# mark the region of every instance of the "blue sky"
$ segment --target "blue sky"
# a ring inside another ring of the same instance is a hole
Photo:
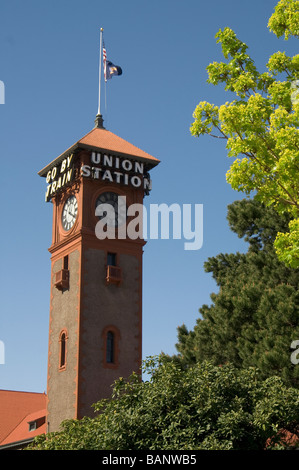
[[[5,85],[5,104],[0,105],[1,170],[0,177],[1,211],[1,281],[0,341],[5,344],[5,364],[0,364],[0,388],[15,390],[46,391],[50,285],[50,256],[48,249],[51,243],[52,205],[44,202],[45,180],[38,176],[37,172],[93,128],[98,99],[99,30],[103,27],[108,59],[123,68],[123,75],[112,79],[107,85],[107,109],[102,98],[102,111],[106,128],[161,160],[160,165],[152,171],[153,189],[146,203],[204,204],[204,246],[199,251],[185,251],[183,240],[149,240],[145,248],[143,280],[143,357],[163,352],[171,354],[176,353],[177,327],[184,323],[192,329],[199,315],[198,310],[204,303],[210,303],[210,294],[217,291],[217,286],[203,267],[204,260],[221,252],[246,251],[246,244],[229,230],[226,218],[228,204],[244,196],[231,190],[224,177],[230,164],[223,141],[205,137],[199,139],[192,137],[189,130],[195,105],[204,100],[218,105],[229,99],[222,88],[207,84],[206,66],[213,61],[222,60],[220,46],[216,44],[215,35],[220,28],[230,26],[249,47],[249,52],[262,71],[270,54],[278,50],[285,50],[290,54],[297,53],[294,42],[276,38],[267,28],[267,22],[277,2],[273,0],[215,0],[211,2],[200,0],[103,1],[99,0],[53,0],[49,2],[37,0],[2,0],[0,7],[0,79]]]

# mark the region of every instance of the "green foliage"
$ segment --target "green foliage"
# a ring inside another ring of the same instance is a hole
[[[248,46],[238,39],[236,35],[229,27],[218,31],[216,37],[222,48],[222,52],[226,62],[213,62],[207,67],[208,82],[214,85],[225,84],[225,90],[235,94],[237,98],[220,106],[201,101],[193,113],[194,121],[191,127],[191,135],[198,136],[207,134],[213,137],[225,139],[228,156],[235,158],[227,174],[227,180],[233,189],[249,194],[255,193],[257,199],[267,205],[271,205],[280,213],[289,212],[293,218],[298,218],[299,208],[299,180],[298,176],[299,164],[299,102],[298,98],[299,56],[289,57],[283,52],[274,53],[269,59],[267,65],[267,72],[260,73],[247,52]],[[270,29],[278,36],[285,34],[286,38],[299,35],[299,0],[280,0],[269,22]],[[293,267],[299,266],[298,254],[299,248],[299,232],[292,230],[292,235],[277,243],[277,254],[282,261]],[[288,246],[288,253],[284,252]]]
[[[271,17],[268,23],[269,29],[278,37],[285,35],[285,39],[289,39],[289,36],[299,37],[299,1],[289,0],[281,0],[276,7],[274,13]]]
[[[206,271],[211,273],[219,288],[219,293],[211,295],[212,305],[203,305],[200,309],[201,316],[197,321],[193,331],[189,332],[184,325],[178,329],[178,357],[185,366],[206,360],[216,364],[223,364],[229,362],[240,368],[254,366],[260,369],[261,376],[265,378],[278,374],[286,384],[299,388],[299,368],[293,364],[290,359],[292,341],[299,338],[299,270],[288,268],[278,260],[273,247],[273,243],[278,231],[284,235],[288,227],[289,218],[287,214],[281,215],[272,209],[265,207],[256,200],[246,199],[231,204],[228,208],[228,219],[231,229],[249,243],[248,253],[222,254],[208,259],[205,265]]]
[[[84,449],[107,450],[192,450],[198,449],[209,450],[262,450],[267,445],[279,444],[284,448],[286,444],[278,430],[283,429],[298,436],[299,408],[299,391],[285,387],[279,378],[260,380],[258,371],[252,368],[245,370],[238,370],[230,365],[219,367],[206,363],[198,364],[186,370],[177,363],[164,356],[148,359],[145,364],[146,370],[151,373],[151,380],[142,383],[134,374],[129,381],[121,379],[114,384],[112,400],[102,400],[94,406],[98,414],[94,419],[72,420],[63,423],[61,432],[54,433],[39,438],[33,448],[38,449],[54,449],[77,450]]]
[[[275,241],[274,245],[279,258],[280,259],[285,262],[285,264],[295,268],[299,265],[299,251],[298,247],[299,231],[299,220],[297,219],[291,221],[289,225],[290,233],[283,233],[279,232]]]

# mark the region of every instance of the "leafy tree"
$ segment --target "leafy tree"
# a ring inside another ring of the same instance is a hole
[[[249,243],[248,253],[222,254],[208,259],[205,265],[205,270],[211,273],[219,288],[219,292],[211,295],[212,305],[203,305],[200,309],[201,316],[197,321],[193,331],[188,331],[184,325],[178,329],[178,359],[187,365],[206,360],[218,365],[230,362],[236,366],[245,368],[251,366],[258,367],[263,378],[278,374],[285,383],[299,388],[299,366],[294,365],[290,359],[292,341],[299,338],[299,270],[288,267],[278,260],[273,247],[273,242],[278,231],[283,232],[287,230],[289,219],[288,214],[280,215],[272,208],[267,207],[255,200],[243,199],[228,206],[228,219],[231,229]]]
[[[269,21],[268,25],[271,31],[278,37],[285,35],[285,39],[289,39],[289,36],[299,37],[299,13],[298,2],[289,0],[283,0],[278,3],[275,9],[274,13],[271,17]]]
[[[112,400],[103,400],[95,405],[95,409],[99,414],[94,418],[85,418],[80,421],[72,420],[65,421],[62,426],[62,431],[39,437],[33,447],[37,449],[53,449],[76,450],[86,449],[105,450],[192,450],[196,449],[213,450],[263,450],[266,445],[271,446],[290,447],[281,430],[287,431],[294,438],[299,437],[299,391],[285,386],[277,376],[262,381],[256,369],[239,370],[230,365],[219,367],[207,363],[197,364],[190,368],[184,369],[176,362],[161,356],[157,358],[149,358],[145,366],[151,374],[151,380],[142,383],[135,374],[127,381],[121,379],[114,384]]]
[[[259,200],[267,205],[271,205],[280,213],[289,212],[294,220],[290,222],[289,233],[278,233],[276,243],[277,256],[290,267],[299,267],[299,172],[299,101],[298,97],[299,55],[289,57],[283,52],[276,52],[269,59],[266,72],[260,73],[248,53],[246,44],[238,39],[234,31],[227,27],[216,34],[217,42],[221,44],[222,52],[226,62],[213,62],[207,67],[208,82],[214,85],[225,84],[225,90],[235,94],[235,99],[219,106],[203,101],[198,104],[193,115],[194,121],[191,127],[191,135],[198,136],[205,134],[226,140],[228,153],[234,160],[227,174],[227,180],[234,189],[249,194],[254,193]],[[286,39],[290,36],[299,37],[299,0],[280,0],[268,24],[270,30],[279,37],[284,34]]]

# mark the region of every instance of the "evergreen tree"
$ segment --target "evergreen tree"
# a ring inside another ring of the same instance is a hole
[[[228,221],[232,230],[249,243],[248,253],[221,254],[208,260],[205,264],[205,270],[211,273],[219,288],[219,292],[211,295],[212,305],[202,305],[199,311],[201,315],[193,331],[188,331],[185,325],[178,328],[178,342],[176,346],[179,353],[178,358],[186,365],[208,360],[215,364],[231,363],[242,368],[252,366],[259,368],[263,377],[278,375],[289,385],[299,387],[299,365],[293,364],[290,358],[292,353],[291,342],[299,339],[299,295],[298,290],[299,270],[288,267],[277,259],[273,245],[277,232],[284,232],[288,230],[289,219],[286,214],[282,215],[254,200],[246,199],[232,203],[228,208]]]

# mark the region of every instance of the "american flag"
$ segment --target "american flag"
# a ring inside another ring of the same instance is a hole
[[[107,69],[106,65],[107,55],[105,45],[103,41],[103,59],[104,73],[105,81],[107,81]]]

